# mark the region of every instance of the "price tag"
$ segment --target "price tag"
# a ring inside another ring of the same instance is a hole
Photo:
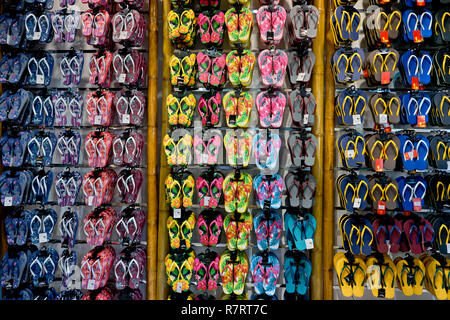
[[[413,33],[413,39],[415,43],[418,43],[423,42],[423,37],[422,39],[421,31],[419,30],[414,30]]]
[[[119,83],[124,83],[126,79],[126,74],[120,74],[118,80]]]
[[[126,31],[120,31],[119,38],[121,40],[127,39],[128,37],[128,32]]]
[[[80,290],[81,288],[81,282],[75,279],[72,279],[68,284],[68,289],[76,289]]]
[[[177,287],[176,291],[177,293],[181,293],[182,291],[182,283],[180,282],[177,283]]]
[[[447,246],[447,253],[450,253],[450,243],[449,243],[445,246]]]
[[[390,82],[390,72],[388,71],[383,71],[381,75],[381,84],[389,84]]]
[[[33,36],[33,40],[40,40],[41,36],[41,31],[37,31],[35,32],[34,32]]]
[[[412,150],[408,152],[404,153],[404,156],[406,160],[413,160],[413,158],[418,157],[418,155],[417,150],[413,149],[415,150]]]
[[[174,219],[180,219],[181,217],[181,209],[179,208],[175,208],[174,211]]]
[[[201,163],[203,164],[207,164],[208,162],[208,155],[206,154],[202,154],[201,157]]]
[[[384,130],[386,133],[390,133],[392,130],[391,126],[388,124],[387,125],[383,125],[384,129]]]
[[[363,72],[364,77],[367,78],[369,77],[368,70],[366,69],[364,69]]]
[[[13,202],[13,197],[9,196],[7,197],[5,197],[4,202],[4,206],[8,207],[11,206],[12,206]]]
[[[209,206],[210,197],[208,196],[207,196],[203,198],[204,200],[204,206],[207,207]]]
[[[423,115],[418,115],[417,118],[417,126],[423,128],[427,127],[426,126],[425,116]]]
[[[44,84],[44,75],[37,75],[36,78],[36,84],[39,84],[37,85],[42,84],[40,85]]]
[[[361,116],[359,115],[355,115],[351,116],[353,117],[353,125],[361,125],[362,121],[361,123]]]
[[[309,250],[314,248],[313,239],[305,239],[306,249]]]
[[[96,125],[100,125],[102,121],[102,116],[100,115],[96,115],[94,119],[94,124]]]
[[[419,198],[413,198],[413,210],[416,211],[420,211],[422,210],[421,199]]]
[[[450,161],[447,161],[447,170],[450,170]]]
[[[379,114],[379,120],[380,124],[387,124],[388,122],[388,115],[386,114]]]
[[[92,206],[93,204],[94,196],[89,196],[88,199],[88,206]]]
[[[95,288],[95,280],[90,280],[88,281],[87,290],[94,290]]]
[[[303,118],[303,124],[306,125],[308,124],[309,120],[309,114],[305,114]]]
[[[375,162],[375,171],[378,172],[383,172],[383,159],[376,159]]]
[[[345,154],[346,156],[346,158],[354,158],[355,156],[355,151],[353,150],[347,150]]]
[[[425,6],[425,1],[423,0],[417,0],[417,6]]]
[[[303,72],[301,73],[299,73],[297,77],[296,81],[301,82],[303,82],[305,77],[305,73]]]
[[[388,31],[386,30],[380,30],[380,38],[382,43],[389,44],[390,42],[388,34]]]
[[[355,209],[359,209],[361,205],[361,198],[355,198],[353,205],[354,210]]]
[[[386,202],[384,201],[378,201],[377,208],[377,213],[381,215],[384,215],[386,211]]]
[[[130,115],[128,114],[123,114],[122,117],[122,123],[125,124],[130,124]]]
[[[411,85],[413,90],[418,90],[419,88],[419,81],[418,77],[412,77],[411,80]]]
[[[39,233],[39,243],[44,243],[48,242],[48,240],[47,233]]]

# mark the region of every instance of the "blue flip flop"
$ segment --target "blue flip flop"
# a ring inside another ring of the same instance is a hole
[[[296,290],[295,275],[297,271],[297,267],[295,264],[294,258],[287,251],[284,257],[284,274],[286,286],[286,292],[290,293],[294,293]]]
[[[312,265],[310,261],[306,256],[302,256],[300,260],[300,265],[302,265],[298,268],[302,271],[299,272],[299,281],[297,287],[297,293],[301,295],[305,295],[306,294],[309,287],[311,273],[312,271]]]
[[[360,228],[358,227],[356,219],[355,219],[351,217],[345,221],[344,224],[344,231],[346,236],[348,240],[349,246],[350,249],[353,254],[357,255],[361,253],[361,246],[359,245],[360,239]]]
[[[268,255],[268,262],[271,266],[270,267],[266,269],[266,281],[263,282],[265,295],[266,294],[270,296],[274,295],[276,290],[276,285],[280,271],[280,263],[278,258],[273,252],[269,252]]]
[[[419,17],[418,17],[420,21],[420,29],[422,37],[426,38],[431,37],[433,33],[432,28],[434,24],[433,23],[433,17],[432,13],[428,10],[425,9]]]
[[[429,141],[425,136],[421,135],[416,135],[416,140],[414,143],[414,149],[417,150],[417,154],[418,156],[415,160],[415,168],[418,170],[426,170],[428,166],[428,160],[427,162],[429,151],[429,145],[430,145]]]
[[[368,219],[364,218],[362,220],[363,223],[360,228],[361,242],[361,250],[362,254],[367,255],[365,256],[370,255],[372,251],[371,246],[374,240],[373,229],[372,225]]]
[[[427,52],[423,51],[421,51],[422,57],[421,55],[420,62],[420,68],[419,79],[420,83],[424,84],[425,85],[429,84],[431,81],[431,75],[433,64],[431,55]]]

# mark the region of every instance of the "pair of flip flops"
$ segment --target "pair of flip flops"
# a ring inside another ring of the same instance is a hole
[[[145,35],[145,31],[147,28],[147,22],[143,14],[140,13],[144,10],[138,8],[140,5],[137,6],[133,5],[131,10],[126,10],[115,13],[111,21],[112,27],[112,39],[114,43],[128,44],[132,47],[141,47],[144,41]]]
[[[167,157],[167,163],[172,166],[184,166],[188,165],[191,161],[192,155],[192,148],[193,140],[192,136],[188,133],[187,133],[182,136],[176,138],[166,134],[163,139],[163,143],[165,152]],[[175,142],[174,138],[177,139]]]
[[[195,186],[195,181],[193,176],[190,172],[180,173],[181,174],[173,173],[169,174],[165,180],[166,188],[166,201],[170,204],[171,208],[177,209],[183,207],[188,208],[192,206]]]
[[[249,267],[248,259],[246,253],[243,251],[233,251],[225,250],[222,254],[220,258],[219,265],[219,270],[222,280],[223,292],[227,295],[233,294],[236,295],[243,295],[245,287],[245,283]]]
[[[366,281],[366,267],[365,262],[361,256],[353,255],[348,252],[339,252],[335,254],[333,260],[333,264],[335,272],[336,272],[339,285],[341,292],[344,297],[362,297],[364,294],[365,285]]]
[[[25,248],[14,251],[10,249],[6,253],[3,257],[0,264],[0,283],[2,287],[8,289],[17,289],[20,285],[28,280],[28,264],[29,258],[37,248],[35,247],[30,247],[29,249]]]
[[[350,42],[357,41],[359,38],[359,32],[362,21],[361,15],[357,9],[353,7],[342,6],[338,6],[334,11],[330,19],[331,25],[331,30],[333,35],[333,39],[336,46],[344,45]]]
[[[273,210],[258,210],[255,215],[253,222],[253,228],[254,228],[257,240],[257,245],[258,249],[263,251],[268,249],[275,250],[279,248],[281,236],[283,225],[282,218],[280,212]]]
[[[13,171],[5,170],[0,177],[0,186],[1,202],[4,207],[18,206],[25,204],[37,204],[38,200],[47,203],[48,198],[53,180],[51,171],[45,172],[44,170],[37,172],[29,170],[17,171]],[[31,184],[34,180],[34,185]],[[33,186],[34,191],[31,190]]]
[[[374,241],[374,236],[373,229],[372,225],[370,221],[367,217],[354,214],[350,215],[345,214],[340,217],[339,222],[339,228],[343,246],[345,250],[350,250],[351,254],[357,255],[361,254],[366,256],[372,254],[372,245]]]
[[[263,86],[270,87],[274,87],[279,88],[283,86],[288,62],[288,57],[285,51],[277,49],[266,49],[261,51],[258,57],[258,65],[260,70],[262,82]]]
[[[336,140],[337,149],[339,152],[341,163],[344,168],[351,169],[355,169],[361,167],[365,162],[365,155],[366,151],[365,149],[366,145],[366,141],[363,135],[357,131],[353,131],[342,135]]]
[[[234,166],[242,165],[244,167],[248,167],[251,155],[252,145],[252,137],[250,132],[241,130],[239,131],[229,130],[225,135],[223,139],[224,144],[226,152],[227,161],[229,165]]]
[[[442,254],[450,254],[450,221],[449,217],[444,214],[433,215],[431,214],[426,218],[432,226],[434,231],[434,240],[433,247]]]
[[[428,163],[433,167],[440,169],[450,169],[450,156],[449,152],[450,142],[450,137],[446,134],[440,133],[442,134],[428,135],[427,139],[429,142],[429,149],[430,155],[428,159]]]
[[[119,198],[121,203],[129,204],[136,203],[139,195],[140,190],[142,186],[144,178],[141,170],[136,168],[131,169],[122,169],[118,175],[117,183],[117,187]]]
[[[272,252],[264,251],[260,251],[252,256],[250,266],[254,285],[256,294],[260,295],[265,294],[272,297],[275,293],[278,278],[280,274],[280,262],[277,256]]]
[[[402,165],[404,169],[408,171],[421,170],[427,170],[429,161],[428,160],[431,147],[430,142],[426,136],[419,134],[410,135],[404,134],[398,134],[397,136],[400,143],[399,147],[399,151]]]
[[[313,175],[309,173],[295,172],[288,172],[285,177],[285,184],[287,191],[290,207],[296,208],[311,209],[314,203],[314,199],[316,188],[316,181]]]
[[[224,223],[222,214],[218,211],[206,210],[201,212],[198,218],[197,223],[198,232],[200,236],[200,243],[205,246],[210,247],[215,247],[219,242],[221,234],[223,223]]]
[[[317,137],[310,133],[294,133],[289,134],[288,141],[288,146],[290,153],[292,165],[296,167],[300,167],[303,165],[308,167],[312,167],[315,163],[315,159],[317,146]]]
[[[429,52],[425,51],[420,51],[408,50],[401,55],[400,60],[400,69],[402,73],[405,84],[409,85],[414,89],[418,89],[418,87],[427,85],[431,83],[431,76],[433,69],[433,58]]]
[[[220,255],[213,251],[199,253],[196,257],[194,263],[194,267],[195,275],[197,282],[197,288],[202,291],[212,291],[216,290],[218,286],[219,276],[219,267]]]
[[[397,184],[398,182],[399,198],[398,197],[399,206],[405,211],[421,211],[424,206],[424,200],[426,196],[427,192],[427,182],[423,177],[416,175],[406,177],[400,176],[396,178]]]
[[[112,75],[113,67],[112,69],[113,56],[113,52],[103,50],[99,50],[91,56],[88,66],[89,70],[89,83],[92,85],[97,85],[105,88],[109,88],[111,84],[112,80]]]
[[[397,40],[400,34],[401,29],[400,28],[402,20],[402,15],[399,10],[395,10],[391,12],[386,12],[386,10],[381,7],[375,7],[373,11],[365,18],[363,26],[367,41],[370,48],[374,48],[382,44],[389,47],[391,42]]]
[[[400,198],[399,187],[398,183],[395,179],[384,174],[377,174],[367,177],[369,185],[369,192],[373,211],[378,212],[383,212],[398,209],[398,202]]]
[[[216,126],[220,121],[220,117],[222,106],[222,98],[221,93],[217,92],[218,93],[208,92],[203,94],[200,98],[198,102],[197,108],[202,122],[202,126],[207,127],[212,126]],[[229,105],[233,106],[233,111],[236,111],[240,109],[234,110],[234,103],[237,100],[232,100],[233,102]],[[195,99],[193,95],[191,96]]]
[[[254,156],[256,164],[259,169],[273,169],[277,166],[281,147],[282,142],[278,134],[270,132],[268,134],[262,133],[257,133],[253,138],[253,146]]]
[[[40,287],[49,285],[54,281],[56,270],[58,266],[59,256],[57,251],[53,248],[42,248],[33,252],[28,258],[28,266],[30,274],[30,279],[35,287]]]
[[[303,253],[298,251],[287,251],[284,256],[284,262],[283,267],[284,275],[286,286],[286,292],[290,294],[295,293],[302,296],[307,295],[310,283],[310,279],[312,270],[312,266],[311,262],[307,256]]]
[[[288,65],[289,77],[290,82],[294,85],[298,83],[308,83],[311,79],[313,69],[315,64],[316,58],[312,50],[307,50],[304,52],[287,51],[289,63],[288,61]]]
[[[237,91],[233,90],[226,93],[223,97],[223,102],[222,102],[226,117],[227,126],[231,128],[242,127],[240,128],[245,128],[249,123],[254,100],[252,96],[249,92],[245,91]],[[214,101],[211,103],[214,104]]]
[[[410,252],[413,254],[419,254],[427,252],[432,248],[433,242],[436,236],[432,224],[426,219],[415,214],[407,215],[402,215],[398,214],[394,217],[398,222],[398,226],[401,231],[400,237],[396,244],[398,244],[400,252]]]
[[[221,149],[222,141],[220,133],[210,131],[207,133],[199,135],[195,135],[193,143],[195,156],[195,163],[201,165],[213,165],[217,164],[219,154]]]
[[[398,257],[393,260],[395,264],[397,272],[397,287],[400,288],[403,294],[408,297],[415,295],[421,296],[425,285],[426,273],[426,269],[424,264],[419,258],[408,255],[404,257]]]
[[[34,95],[29,91],[25,90],[21,88],[15,92],[6,89],[0,98],[0,121],[5,121],[7,120],[14,125],[24,126],[24,127],[30,124],[33,117],[33,109]],[[48,107],[49,113],[51,112],[51,107]]]
[[[409,42],[419,43],[423,42],[425,38],[431,38],[433,34],[433,14],[428,9],[424,9],[420,11],[416,11],[411,9],[408,9],[402,12],[403,36],[404,41]]]
[[[366,265],[367,283],[368,287],[371,291],[374,297],[392,299],[395,297],[397,274],[397,269],[395,264],[392,260],[389,255],[385,254],[376,254],[368,257],[365,264]]]
[[[108,10],[104,9],[96,10],[91,9],[86,11],[81,14],[82,31],[82,35],[87,39],[87,43],[94,46],[99,45],[109,46],[112,42],[110,35],[112,31],[111,18],[112,18]]]
[[[269,44],[278,45],[282,38],[287,16],[286,10],[282,6],[278,5],[262,5],[258,10],[256,14],[256,18],[259,29],[261,39],[265,44]]]
[[[199,204],[201,208],[208,208],[215,209],[218,205],[222,195],[224,177],[222,173],[218,171],[210,170],[206,170],[201,173],[196,181],[197,192],[198,191]]]
[[[116,137],[113,133],[105,131],[100,132],[96,130],[97,131],[92,131],[87,134],[85,142],[85,150],[88,158],[88,162],[89,166],[93,168],[98,167],[106,167],[110,163],[112,150],[113,150],[113,143]]]
[[[236,212],[242,213],[246,212],[249,202],[252,186],[252,178],[248,173],[244,172],[237,173],[231,173],[227,175],[223,182],[224,204],[226,212]]]
[[[178,249],[180,248],[184,250],[191,248],[193,232],[195,228],[196,222],[196,217],[194,211],[189,211],[182,213],[180,218],[173,215],[169,216],[166,222],[169,236],[170,247],[173,249]]]
[[[5,131],[0,139],[1,158],[3,166],[8,167],[20,167],[25,162],[27,151],[27,145],[29,140],[33,137],[30,132],[26,131],[17,132],[9,131]]]
[[[304,251],[309,250],[314,248],[314,237],[317,225],[316,219],[313,215],[309,213],[303,214],[298,214],[287,211],[284,216],[284,221],[286,233],[286,239],[288,246],[289,250],[297,250]]]
[[[37,125],[48,127],[52,126],[55,121],[55,112],[52,95],[43,94],[41,95],[36,94],[33,99],[31,103],[31,123]]]
[[[393,79],[397,72],[397,68],[399,64],[400,60],[400,55],[398,51],[392,48],[388,48],[386,49],[377,49],[370,52],[368,54],[365,58],[363,67],[364,71],[364,75],[367,83],[370,86],[389,85]]]
[[[79,218],[77,213],[73,211],[70,208],[63,213],[58,225],[59,232],[61,236],[62,247],[74,248],[78,229],[79,223]]]
[[[260,124],[262,128],[277,128],[281,127],[283,120],[284,111],[286,104],[286,98],[284,94],[280,91],[261,91],[257,96],[255,100],[259,116]]]
[[[450,182],[448,174],[443,172],[438,172],[431,175],[425,177],[429,188],[428,192],[429,192],[428,202],[431,207],[437,209],[435,210],[441,211],[446,208],[449,204],[450,196],[449,188]]]
[[[144,150],[145,139],[144,135],[136,131],[126,131],[119,135],[116,136],[113,142],[113,153],[112,162],[116,165],[120,166],[124,164],[132,166],[137,166],[141,164],[142,155]]]
[[[315,115],[317,104],[315,97],[311,92],[305,90],[299,89],[294,89],[288,96],[288,104],[290,109],[292,121],[293,125],[300,127],[310,127],[314,126],[315,122]]]
[[[209,54],[207,50],[197,53],[198,77],[199,81],[203,86],[207,87],[218,87],[224,85],[226,81],[226,55],[219,53],[210,53]]]
[[[449,43],[450,39],[450,12],[448,9],[444,8],[437,11],[434,16],[434,26],[433,39],[434,43],[442,45],[443,44]]]
[[[246,49],[240,50],[231,50],[226,57],[226,63],[228,74],[229,80],[233,86],[242,86],[247,87],[251,85],[253,77],[253,73],[254,67],[256,63],[256,58],[253,52]]]
[[[262,210],[263,208],[270,209],[278,209],[281,207],[284,184],[282,177],[278,174],[270,175],[258,174],[253,180],[253,188],[255,192],[255,197],[258,205]]]
[[[436,80],[436,84],[439,86],[448,86],[450,83],[450,71],[446,66],[447,60],[450,59],[450,56],[446,50],[441,49],[441,50],[436,51],[433,56],[433,67],[434,73]]]
[[[81,17],[80,13],[74,10],[66,10],[67,15],[61,10],[57,10],[51,18],[51,24],[54,34],[54,39],[56,43],[62,43],[66,42],[68,43],[72,43],[76,40],[77,31],[81,25]],[[36,32],[33,33],[37,38]]]
[[[84,98],[82,95],[76,92],[64,91],[56,91],[55,94],[52,94],[52,99],[54,110],[54,124],[57,126],[72,126],[76,127],[81,126],[83,110]],[[46,109],[45,107],[47,104],[44,99],[44,114],[49,113],[49,105]]]
[[[226,11],[225,16],[225,23],[227,28],[229,41],[230,41],[231,45],[242,44],[240,45],[246,46],[249,44],[251,32],[253,25],[253,15],[251,11],[248,7],[243,6],[238,9],[233,7]]]
[[[146,57],[142,53],[137,50],[128,48],[124,50],[115,50],[112,61],[112,67],[114,71],[114,76],[116,80],[119,84],[124,84],[128,86],[145,87],[146,81],[145,76],[147,73],[147,62]]]
[[[343,84],[352,83],[359,80],[361,77],[361,72],[363,69],[365,56],[364,51],[360,48],[338,48],[333,55],[331,61],[331,65],[334,75],[335,82],[338,84]]]
[[[115,226],[115,231],[118,237],[120,244],[127,245],[140,243],[143,233],[146,221],[146,211],[143,209],[132,205],[127,207],[122,210],[117,218],[117,222]]]
[[[397,160],[401,155],[410,150],[402,148],[401,139],[397,135],[383,132],[373,134],[369,134],[364,137],[365,143],[365,152],[367,156],[367,162],[369,167],[378,172],[386,170],[395,170],[397,164]]]
[[[429,114],[429,118],[431,125],[436,126],[446,126],[450,124],[450,94],[445,92],[438,92],[432,96],[432,106],[431,110]]]
[[[190,94],[181,96],[176,93],[172,93],[167,96],[166,103],[167,110],[168,114],[168,121],[170,125],[175,126],[179,125],[185,127],[190,127],[192,122],[195,108],[197,104],[197,101],[195,97],[192,93]],[[200,107],[200,101],[199,103],[199,109]]]
[[[383,126],[386,126],[390,124],[396,124],[400,122],[400,113],[402,105],[400,97],[395,93],[375,93],[370,97],[368,102],[372,113],[375,124]]]
[[[169,60],[170,74],[171,83],[173,87],[194,87],[196,80],[196,53],[184,52],[172,55]]]
[[[90,206],[98,207],[104,204],[110,203],[113,197],[116,183],[117,179],[117,173],[112,169],[101,169],[99,170],[93,170],[85,174],[83,178],[82,191],[83,189],[84,199],[85,205]]]
[[[450,292],[448,284],[449,280],[449,275],[450,259],[446,258],[441,255],[423,255],[419,257],[426,269],[426,273],[425,288],[431,293],[439,300],[450,300]]]
[[[313,5],[308,5],[294,5],[291,9],[289,13],[288,25],[289,27],[292,42],[295,43],[307,42],[312,40],[316,38],[317,34],[317,28],[320,15],[319,10]]]
[[[25,245],[28,238],[29,230],[29,224],[28,217],[31,213],[31,211],[18,209],[8,213],[5,219],[5,223],[6,239],[7,243],[11,246],[16,245],[21,246]]]
[[[200,33],[200,39],[202,44],[207,45],[211,45],[218,46],[222,45],[224,36],[225,28],[225,14],[221,11],[215,10],[210,12],[206,11],[203,12],[198,15],[197,21]]]
[[[191,47],[194,45],[196,33],[197,21],[194,10],[189,8],[179,7],[180,8],[175,8],[169,12],[167,16],[168,30],[168,35],[170,40],[176,45],[180,47]]]
[[[389,215],[373,214],[375,215],[368,216],[372,224],[374,235],[375,235],[374,248],[378,252],[382,254],[394,253],[398,253],[400,248],[399,242],[402,235],[402,225],[400,220],[396,219]]]
[[[25,32],[25,39],[28,41],[38,41],[41,43],[50,43],[53,39],[53,34],[52,22],[53,14],[50,12],[44,12],[40,15],[30,11],[25,14],[24,20]],[[66,28],[70,31],[70,25]],[[78,14],[78,21],[80,19]]]
[[[335,99],[335,112],[338,124],[345,125],[352,125],[361,126],[364,120],[364,112],[368,104],[368,98],[366,93],[360,89],[346,88],[337,95]]]
[[[25,31],[24,15],[19,14],[12,16],[6,14],[7,10],[4,10],[5,14],[0,15],[0,44],[6,44],[14,48],[20,48],[23,44],[23,40],[25,36],[26,29]],[[21,6],[16,1],[12,6],[12,11],[16,11]]]
[[[91,246],[102,246],[103,244],[111,239],[112,231],[116,222],[116,211],[112,208],[98,208],[86,214],[83,220],[83,231],[86,237],[86,242]]]
[[[345,174],[338,177],[336,181],[336,185],[340,201],[341,207],[345,208],[346,211],[351,212],[355,212],[355,210],[365,210],[368,206],[369,194],[370,190],[369,185],[369,181],[366,177],[362,175],[350,174]]]
[[[55,229],[57,221],[57,215],[54,210],[49,208],[50,209],[36,209],[32,211],[27,217],[26,221],[29,227],[29,237],[32,243],[36,245],[42,243],[46,243],[52,239],[52,234]]]
[[[188,292],[191,280],[194,274],[194,270],[195,253],[193,249],[188,250],[176,251],[169,251],[165,258],[165,265],[166,269],[167,283],[171,289],[175,293],[183,293]]]
[[[223,227],[225,232],[227,243],[227,248],[232,251],[238,250],[242,251],[247,249],[249,244],[249,239],[253,224],[253,219],[252,214],[247,211],[243,213],[235,212],[230,213],[224,218]]]
[[[81,187],[82,180],[82,176],[79,172],[75,171],[71,172],[67,169],[56,174],[55,181],[55,193],[56,191],[58,205],[62,207],[69,207],[75,205],[78,194]]]

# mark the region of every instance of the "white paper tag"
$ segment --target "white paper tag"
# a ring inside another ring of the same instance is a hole
[[[360,125],[361,123],[361,116],[359,115],[353,115],[353,125]]]
[[[89,196],[88,199],[88,206],[92,206],[93,204],[94,196]]]
[[[450,170],[450,161],[447,161],[447,169]]]
[[[176,291],[177,293],[181,293],[182,291],[182,283],[180,282],[177,283],[177,287]]]
[[[80,290],[81,288],[81,282],[78,280],[74,278],[70,280],[67,285],[68,287],[68,289],[72,289],[72,290],[76,289]]]
[[[450,253],[450,243],[448,243],[447,246],[447,254]]]
[[[207,196],[203,198],[204,200],[204,206],[209,206],[210,197],[208,196]]]
[[[180,208],[176,208],[175,210],[174,208],[174,219],[178,219],[181,218],[181,210]]]
[[[87,290],[94,290],[95,286],[95,280],[90,280],[88,281]]]
[[[379,120],[380,124],[387,124],[388,122],[388,118],[387,114],[379,114]]]
[[[361,204],[361,198],[355,198],[353,205],[353,208],[358,209],[360,208]]]
[[[345,153],[346,158],[354,158],[355,154],[354,150],[347,150]]]
[[[40,233],[39,236],[39,243],[44,243],[48,242],[48,240],[47,233]]]
[[[118,80],[119,83],[124,83],[126,79],[126,74],[120,74]]]
[[[125,124],[130,124],[130,115],[128,114],[123,114],[122,117],[122,123]]]
[[[9,196],[7,197],[5,197],[4,202],[4,206],[8,207],[11,206],[12,206],[13,198]]]
[[[102,116],[100,115],[96,115],[94,119],[94,124],[96,125],[100,125],[102,121]]]
[[[127,39],[128,35],[128,32],[126,31],[120,31],[119,38],[121,40]]]
[[[36,78],[36,84],[44,84],[44,75],[37,75]]]
[[[306,248],[307,250],[312,249],[314,248],[313,239],[305,239]]]
[[[33,40],[39,40],[41,37],[41,31],[37,31],[35,32],[34,32],[33,36]]]
[[[308,124],[309,120],[309,114],[305,114],[303,118],[303,123],[304,125]]]
[[[303,81],[305,77],[305,73],[303,72],[302,72],[298,74],[296,81],[300,81],[301,82]]]
[[[201,163],[203,164],[207,164],[208,162],[208,155],[206,154],[202,154],[201,159]]]

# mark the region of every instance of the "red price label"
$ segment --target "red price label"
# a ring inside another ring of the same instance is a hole
[[[364,69],[363,72],[364,77],[367,78],[369,77],[368,70],[366,69]]]
[[[381,215],[384,215],[386,212],[386,202],[384,201],[378,201],[377,206],[377,213]]]
[[[425,6],[425,1],[423,0],[417,0],[417,6]]]
[[[412,160],[413,158],[417,158],[418,156],[417,150],[413,149],[415,150],[408,151],[410,152],[405,152],[404,155],[405,159],[408,160]]]
[[[418,90],[419,88],[419,78],[417,77],[411,77],[411,82],[413,91],[414,90]]]
[[[387,71],[383,71],[381,75],[381,84],[389,84],[390,82],[390,72]]]
[[[380,34],[381,42],[387,44],[391,43],[390,42],[388,34],[388,31],[386,30],[380,30]]]
[[[423,37],[422,39],[421,31],[419,30],[414,30],[413,33],[413,39],[415,43],[418,43],[423,42]]]
[[[417,126],[422,128],[426,127],[426,125],[425,116],[423,115],[418,115],[417,118]]]
[[[383,172],[383,159],[376,159],[375,162],[375,171],[378,172]]]
[[[386,133],[390,133],[392,130],[391,126],[388,124],[389,125],[384,125],[384,130]]]
[[[421,199],[419,198],[413,198],[413,210],[416,211],[421,211],[422,209]]]

